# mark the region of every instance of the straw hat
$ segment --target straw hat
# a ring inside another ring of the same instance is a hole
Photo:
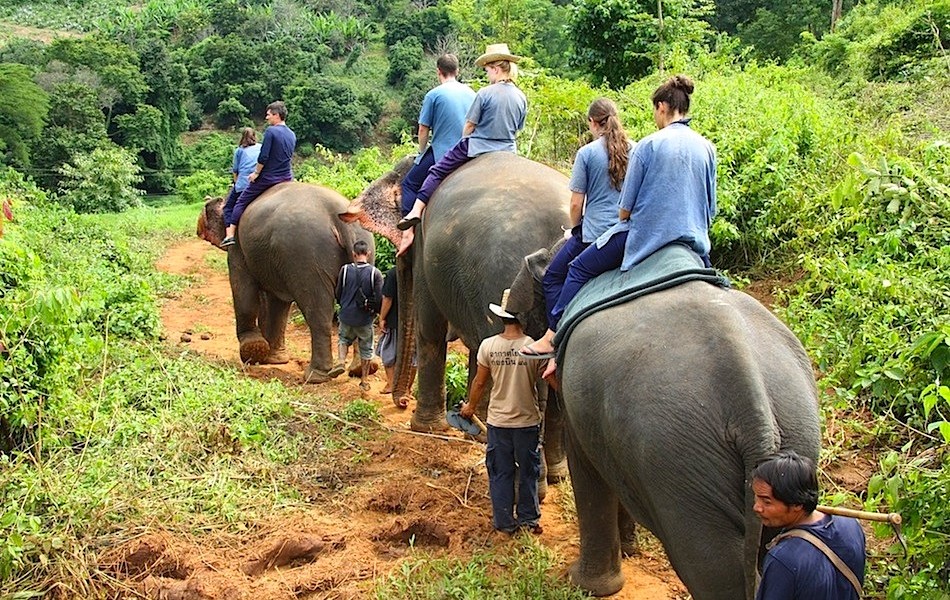
[[[511,54],[506,43],[492,44],[487,45],[485,53],[477,58],[475,62],[477,66],[482,67],[490,63],[497,61],[505,60],[516,63],[524,57]]]
[[[496,316],[507,318],[516,319],[517,317],[509,312],[508,312],[507,308],[510,292],[510,288],[504,290],[502,297],[501,303],[500,305],[492,303],[489,304],[489,308]]]

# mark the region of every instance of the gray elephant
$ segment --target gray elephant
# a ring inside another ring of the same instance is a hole
[[[752,510],[753,500],[747,480],[752,467],[778,449],[791,449],[817,460],[820,438],[817,396],[811,364],[799,340],[761,304],[744,293],[696,280],[602,309],[574,323],[571,334],[559,349],[560,390],[566,415],[568,461],[576,502],[581,537],[580,557],[569,571],[573,581],[596,596],[619,592],[624,582],[620,567],[621,545],[617,516],[625,510],[660,539],[676,572],[696,600],[753,599],[761,527]],[[540,316],[544,308],[539,284],[551,252],[530,255],[512,286],[510,307]]]
[[[569,224],[568,204],[570,195],[567,178],[551,168],[510,153],[488,153],[469,162],[446,179],[433,196],[417,232],[409,260],[397,260],[400,332],[394,387],[394,402],[407,395],[413,339],[418,359],[419,392],[410,427],[422,431],[445,428],[445,393],[444,376],[447,336],[458,337],[468,347],[470,379],[476,371],[475,357],[480,341],[503,330],[488,308],[490,302],[498,302],[504,290],[517,273],[526,253],[551,244],[562,235],[561,227]],[[406,158],[391,172],[374,182],[357,198],[345,219],[359,219],[364,227],[399,242],[395,224],[399,217],[400,183],[413,162]],[[546,417],[545,451],[549,480],[565,472],[556,407],[549,405]]]
[[[242,217],[235,244],[228,249],[228,263],[241,361],[248,363],[281,364],[290,360],[285,348],[285,330],[291,302],[296,302],[308,325],[311,335],[311,358],[304,375],[305,381],[315,383],[326,382],[333,363],[331,343],[335,284],[341,266],[352,260],[353,242],[365,240],[371,249],[371,262],[375,255],[375,243],[372,235],[357,224],[343,222],[337,214],[346,211],[349,201],[337,192],[317,185],[289,181],[271,188],[249,205]],[[224,237],[223,199],[208,199],[198,221],[198,236],[217,246]]]

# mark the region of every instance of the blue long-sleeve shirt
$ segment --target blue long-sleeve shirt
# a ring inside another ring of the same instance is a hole
[[[637,144],[629,164],[618,206],[631,212],[629,220],[621,222],[597,240],[598,247],[602,247],[615,231],[627,229],[628,233],[621,270],[627,271],[659,249],[673,242],[685,243],[701,256],[709,254],[711,246],[708,230],[716,211],[716,158],[714,145],[702,136],[690,129],[686,121],[677,121],[642,139]]]
[[[261,177],[267,180],[292,180],[291,160],[296,144],[296,137],[293,131],[284,124],[270,126],[266,129],[257,162],[262,165]]]

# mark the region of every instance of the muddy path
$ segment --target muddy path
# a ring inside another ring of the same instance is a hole
[[[301,482],[312,501],[306,509],[275,515],[266,522],[254,523],[245,536],[215,532],[185,538],[153,527],[139,537],[107,554],[101,568],[146,597],[175,599],[300,598],[370,598],[375,581],[393,571],[414,545],[441,556],[465,559],[481,549],[524,543],[493,532],[483,446],[448,432],[449,440],[411,434],[408,429],[409,412],[395,408],[387,395],[380,394],[385,383],[382,371],[370,378],[371,390],[361,396],[378,404],[385,426],[359,449],[365,459],[348,465],[343,472],[318,475],[323,483],[310,490]],[[361,395],[357,380],[343,376],[326,384],[305,386],[299,382],[309,354],[309,334],[304,324],[291,324],[286,339],[292,361],[286,365],[240,367],[224,254],[199,239],[171,247],[156,265],[161,271],[188,276],[192,283],[162,304],[162,317],[168,344],[194,351],[216,362],[229,364],[249,377],[278,380],[305,393],[333,398],[341,407]],[[624,560],[625,588],[612,598],[647,600],[685,599],[689,597],[655,540],[649,537],[638,555]],[[540,543],[554,549],[567,565],[577,556],[579,536],[569,508],[569,483],[550,487],[542,508]]]

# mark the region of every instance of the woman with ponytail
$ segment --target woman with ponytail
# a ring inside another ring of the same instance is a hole
[[[572,193],[570,208],[572,228],[546,270],[542,282],[546,305],[549,330],[540,340],[521,349],[521,354],[531,357],[537,355],[550,356],[553,351],[552,343],[558,318],[554,313],[571,263],[578,255],[601,235],[617,223],[617,207],[627,168],[634,145],[629,139],[619,119],[616,104],[607,98],[599,98],[592,102],[587,111],[589,129],[595,140],[577,151],[569,184]]]
[[[523,355],[534,358],[550,358],[554,354],[553,331],[564,310],[585,283],[598,275],[618,267],[623,271],[628,270],[658,250],[672,243],[680,243],[692,249],[706,266],[710,266],[709,255],[711,246],[708,231],[716,210],[716,159],[714,146],[707,139],[690,129],[687,115],[695,85],[689,77],[677,75],[660,85],[653,94],[654,119],[658,131],[640,140],[630,159],[619,200],[618,223],[606,231],[572,261],[556,304],[549,314],[554,326],[538,343],[522,348]],[[553,374],[556,362],[550,361],[545,377]]]

